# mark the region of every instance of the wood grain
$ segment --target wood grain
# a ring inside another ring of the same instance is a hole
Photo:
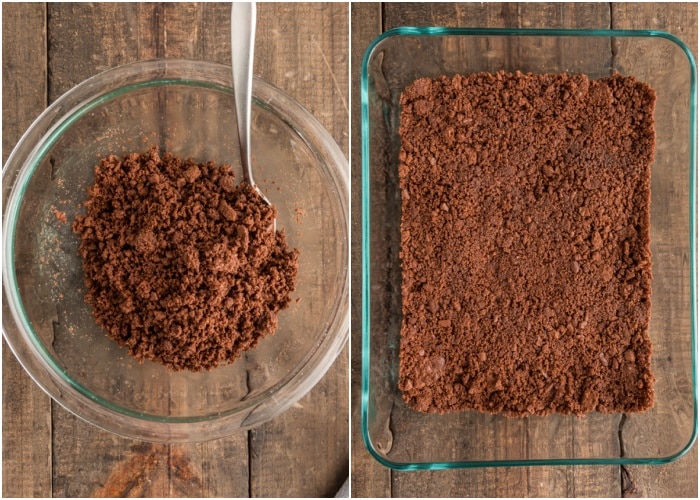
[[[347,348],[319,384],[293,409],[254,433],[240,432],[225,439],[190,445],[156,445],[120,437],[88,424],[53,403],[15,366],[10,353],[3,368],[4,386],[4,451],[3,493],[48,496],[130,496],[242,497],[284,493],[295,496],[334,494],[348,475],[348,364]],[[32,78],[27,72],[38,66],[46,86],[37,88],[51,101],[90,76],[121,64],[153,58],[191,58],[230,64],[230,3],[128,3],[62,4],[36,5],[46,16],[48,27],[18,22],[33,8],[28,3],[16,6],[17,23],[9,23],[8,6],[4,6],[3,77],[19,75],[16,85],[23,103],[31,101]],[[347,6],[343,4],[296,4],[292,7],[264,3],[258,6],[258,23],[256,73],[299,100],[325,125],[347,156],[348,145]],[[3,126],[3,152],[9,151],[28,124],[48,104],[45,100],[18,110],[33,115],[12,129]],[[31,56],[34,65],[22,65],[20,75],[7,55],[8,40],[16,40],[16,57],[25,56],[18,47],[43,47],[45,52]],[[3,109],[3,125],[18,108]],[[25,394],[34,391],[44,406],[33,403]],[[8,415],[8,407],[17,409],[16,415]],[[284,26],[276,16],[284,16]],[[43,460],[37,450],[45,450]]]
[[[397,3],[385,3],[384,30],[400,26],[428,26],[518,28],[552,28],[563,27],[602,28],[609,27],[609,4],[597,3],[502,3],[492,2],[470,3]]]
[[[2,415],[3,455],[2,493],[4,497],[45,497],[51,495],[51,400],[29,377],[20,366],[8,346],[3,339],[2,346],[2,389],[3,411]],[[2,26],[3,36],[2,59],[2,151],[3,165],[21,135],[46,106],[46,6],[40,3],[24,5],[3,3],[2,8]]]
[[[352,215],[352,239],[351,243],[352,277],[351,287],[353,296],[351,307],[352,322],[351,327],[352,371],[352,404],[351,408],[352,448],[352,471],[351,492],[354,497],[391,497],[391,471],[369,456],[362,441],[360,425],[360,388],[362,344],[361,317],[361,277],[360,273],[361,261],[361,153],[360,85],[361,65],[365,50],[374,38],[382,33],[382,8],[380,3],[353,3],[351,7],[352,23],[351,70],[352,78],[352,144],[351,167],[352,189],[351,197]]]
[[[327,3],[302,4],[292,2],[288,3],[259,3],[259,39],[268,43],[256,43],[255,74],[276,85],[304,105],[328,130],[347,157],[349,144],[348,71],[348,44],[349,14],[347,4]]]

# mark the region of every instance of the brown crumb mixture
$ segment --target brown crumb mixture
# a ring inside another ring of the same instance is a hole
[[[400,174],[401,200],[402,317],[399,384],[406,402],[420,412],[441,412],[472,409],[511,416],[644,411],[652,406],[654,397],[648,329],[651,303],[650,204],[650,168],[654,155],[654,90],[632,77],[614,76],[591,82],[585,75],[538,75],[500,72],[417,80],[402,93]]]
[[[58,210],[56,207],[52,206],[51,205],[50,209],[57,221],[66,224],[67,220],[66,213]]]
[[[152,148],[147,153],[105,157],[95,169],[95,184],[89,188],[89,199],[83,203],[87,214],[77,216],[72,229],[80,235],[87,300],[99,325],[137,359],[155,361],[175,370],[202,370],[233,361],[278,327],[277,313],[288,306],[296,283],[298,251],[289,249],[284,232],[270,230],[277,209],[265,204],[248,184],[235,184],[231,166],[185,160]]]

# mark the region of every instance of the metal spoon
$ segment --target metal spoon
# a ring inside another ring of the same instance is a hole
[[[253,177],[250,146],[251,102],[256,19],[256,7],[255,2],[233,2],[231,14],[231,41],[233,85],[237,117],[238,132],[244,179],[257,193],[267,205],[272,205],[256,184]],[[272,230],[276,231],[276,218],[272,226]]]

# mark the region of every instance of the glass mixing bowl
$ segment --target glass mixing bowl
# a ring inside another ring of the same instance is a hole
[[[306,394],[330,367],[347,340],[349,323],[349,257],[348,163],[329,134],[303,107],[279,90],[260,80],[253,81],[252,139],[253,166],[256,182],[278,210],[277,228],[285,230],[290,246],[300,250],[298,284],[290,307],[280,313],[278,330],[235,362],[207,372],[170,372],[155,362],[138,363],[98,327],[87,304],[77,237],[70,226],[94,178],[93,166],[105,155],[146,151],[152,144],[180,156],[231,164],[238,180],[242,180],[230,67],[210,63],[179,60],[158,60],[131,64],[104,72],[78,85],[55,102],[31,126],[14,149],[3,170],[4,247],[3,268],[3,332],[10,347],[30,376],[62,406],[93,424],[125,436],[165,443],[202,441],[217,438],[273,418]]]

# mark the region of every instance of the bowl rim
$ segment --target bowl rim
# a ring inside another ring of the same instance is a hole
[[[121,65],[98,73],[64,93],[38,116],[20,138],[3,166],[3,335],[13,353],[30,377],[50,396],[70,412],[95,425],[120,435],[154,442],[173,443],[197,442],[219,438],[238,430],[252,428],[280,414],[308,392],[322,378],[346,343],[349,333],[349,242],[347,237],[340,242],[345,259],[338,288],[341,292],[319,338],[294,369],[272,387],[253,398],[239,409],[189,417],[166,417],[150,415],[112,403],[93,393],[61,369],[37,337],[27,319],[18,290],[13,256],[17,217],[27,184],[48,149],[73,122],[104,102],[143,87],[179,84],[192,85],[233,94],[230,83],[212,82],[206,77],[231,80],[231,67],[213,62],[182,59],[152,59]],[[283,91],[255,76],[253,86],[254,104],[284,121],[326,167],[326,174],[337,192],[343,230],[349,235],[348,162],[331,135],[309,111]],[[138,79],[136,83],[123,84],[121,78],[130,76]],[[172,77],[186,70],[198,76]],[[319,359],[316,365],[309,365],[310,359]],[[162,429],[152,429],[152,425],[160,425]],[[287,396],[278,393],[283,387]]]
[[[371,456],[383,465],[395,470],[436,470],[466,468],[515,466],[593,465],[665,464],[676,460],[686,454],[697,440],[698,428],[698,403],[700,391],[698,384],[698,355],[697,328],[698,315],[697,290],[697,179],[697,70],[694,56],[686,44],[676,36],[660,30],[516,28],[477,28],[430,26],[401,26],[386,31],[375,38],[365,51],[362,59],[360,88],[361,124],[361,332],[361,434],[364,445]],[[644,458],[634,457],[594,458],[485,460],[469,461],[434,461],[413,463],[390,460],[375,447],[369,432],[370,360],[370,315],[369,306],[371,302],[370,261],[370,160],[369,105],[369,66],[373,53],[384,39],[399,37],[418,37],[422,36],[535,36],[645,38],[663,38],[675,44],[684,52],[689,64],[690,76],[689,107],[690,111],[688,168],[689,172],[689,246],[691,255],[689,259],[690,347],[693,408],[693,428],[688,442],[678,451],[668,456]]]

